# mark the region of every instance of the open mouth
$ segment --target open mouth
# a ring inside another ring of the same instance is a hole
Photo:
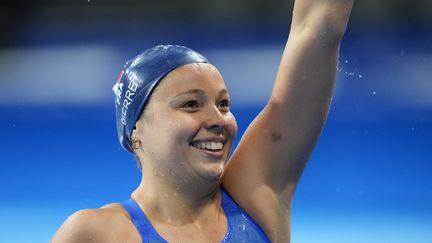
[[[192,145],[192,146],[199,149],[213,152],[217,152],[222,151],[224,144],[221,142],[194,142],[190,144]]]

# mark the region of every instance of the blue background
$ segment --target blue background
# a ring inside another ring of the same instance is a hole
[[[219,67],[233,96],[233,111],[239,121],[239,136],[263,106],[270,92],[277,66],[288,32],[290,8],[276,16],[263,14],[231,16],[228,20],[199,16],[194,19],[162,10],[162,15],[139,19],[132,10],[134,18],[114,21],[101,3],[84,1],[81,5],[65,4],[57,13],[75,6],[78,14],[60,15],[46,11],[34,12],[8,28],[7,37],[0,49],[0,135],[0,242],[47,242],[68,215],[79,209],[100,207],[105,203],[126,200],[141,178],[133,158],[118,145],[114,118],[113,99],[111,90],[123,63],[142,50],[159,43],[175,43],[189,46],[202,52]],[[400,17],[367,17],[373,6],[357,5],[342,44],[337,82],[331,108],[326,126],[305,170],[295,196],[292,221],[292,242],[320,243],[357,242],[432,242],[432,141],[432,33],[429,19],[411,19],[415,14]],[[50,9],[48,2],[39,9]],[[156,12],[158,4],[149,4]],[[265,21],[261,19],[269,16],[275,17]]]

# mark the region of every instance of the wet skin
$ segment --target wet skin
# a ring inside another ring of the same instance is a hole
[[[137,123],[132,136],[140,140],[142,145],[136,152],[143,164],[145,174],[147,169],[156,173],[160,173],[159,177],[166,174],[170,177],[163,180],[173,180],[177,186],[190,179],[205,183],[218,181],[222,176],[237,128],[236,121],[229,108],[230,98],[222,76],[214,66],[209,64],[189,64],[172,71],[163,79],[152,95],[148,104],[143,114]],[[224,143],[222,149],[201,149],[198,144],[204,142]]]
[[[181,238],[198,242],[224,238],[227,231],[227,221],[226,216],[221,206],[220,182],[224,173],[232,143],[237,131],[236,121],[229,108],[230,98],[222,76],[212,64],[188,64],[172,71],[163,79],[152,95],[146,108],[136,125],[132,137],[140,140],[142,144],[135,152],[141,161],[143,169],[143,175],[141,183],[132,195],[144,211],[158,233],[169,241]]]

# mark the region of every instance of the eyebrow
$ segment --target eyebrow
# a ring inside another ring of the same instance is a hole
[[[185,91],[176,95],[175,97],[176,97],[187,94],[194,94],[203,95],[206,93],[203,90],[199,89],[191,89],[186,91]],[[219,95],[226,94],[228,93],[228,90],[226,89],[221,89],[223,90],[219,91]]]

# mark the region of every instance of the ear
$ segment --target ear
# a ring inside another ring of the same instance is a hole
[[[139,133],[143,131],[144,125],[146,121],[145,121],[146,119],[143,113],[139,118],[137,122],[135,124],[134,128],[132,132],[132,136],[131,137],[135,136],[134,135],[134,133]]]
[[[140,149],[141,147],[141,142],[138,138],[134,137],[132,137],[131,141],[132,145],[132,149],[135,150]]]
[[[142,125],[141,119],[139,119],[136,123],[131,135],[131,145],[133,150],[136,150],[140,148],[141,146],[141,142],[139,138],[139,134],[140,134],[143,128]]]
[[[146,125],[147,120],[146,119],[143,114],[141,116],[135,124],[133,131],[132,129],[131,138],[131,143],[135,138],[135,140],[140,139],[140,135],[138,134],[142,134]]]
[[[140,120],[140,118],[135,124],[134,129],[132,131],[131,137],[134,137],[134,134],[138,133],[142,130],[142,126]]]

